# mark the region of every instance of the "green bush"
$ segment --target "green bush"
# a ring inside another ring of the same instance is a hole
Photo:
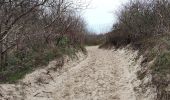
[[[61,38],[58,44],[58,45],[63,47],[68,46],[70,41],[69,40],[67,36],[65,36]]]
[[[170,52],[166,52],[162,53],[157,57],[155,62],[153,66],[152,67],[153,70],[155,74],[160,74],[165,75],[170,74]]]

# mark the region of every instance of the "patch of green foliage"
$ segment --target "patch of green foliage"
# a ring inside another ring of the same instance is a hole
[[[152,65],[153,72],[154,74],[158,74],[165,75],[170,74],[170,52],[164,52],[162,53],[157,57],[155,62],[153,66]]]
[[[16,52],[15,54],[11,54],[8,60],[7,65],[6,67],[5,65],[5,69],[0,72],[0,75],[4,77],[0,77],[1,82],[15,82],[20,79],[24,77],[25,75],[26,74],[32,71],[36,68],[38,67],[47,65],[49,62],[57,57],[61,57],[62,55],[59,51],[58,49],[46,49],[40,52],[39,50],[39,52],[35,51],[29,52],[25,54],[23,54],[20,52]]]
[[[62,40],[60,40],[58,45],[62,47],[64,47],[70,44],[68,43],[70,42],[68,38],[68,37],[65,36],[60,39]]]

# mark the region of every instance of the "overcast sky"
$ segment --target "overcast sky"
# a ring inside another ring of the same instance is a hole
[[[84,14],[84,18],[87,22],[88,26],[88,29],[92,32],[98,33],[102,33],[110,31],[111,28],[114,22],[116,22],[116,17],[115,12],[120,9],[120,6],[130,0],[92,0],[90,4],[89,9],[86,10]]]

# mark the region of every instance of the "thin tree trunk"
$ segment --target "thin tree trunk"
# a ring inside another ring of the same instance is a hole
[[[4,62],[4,66],[8,65],[7,64],[8,56],[8,50],[4,53],[3,57],[4,55],[4,60],[3,58]],[[5,41],[5,49],[8,49],[8,35]]]
[[[1,45],[3,45],[1,39],[2,41],[2,37],[0,33],[0,70],[2,70],[2,65],[3,55],[2,57],[3,53],[2,55],[3,49],[2,50],[3,46]],[[0,25],[0,32],[1,34],[1,29],[2,27]]]
[[[3,53],[2,55],[3,49],[2,42],[0,42],[0,71],[2,69],[3,63]],[[1,37],[0,39],[1,41]]]

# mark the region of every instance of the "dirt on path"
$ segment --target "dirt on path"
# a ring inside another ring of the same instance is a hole
[[[139,66],[139,64],[132,61],[137,54],[137,52],[123,50],[107,50],[99,49],[96,45],[91,47],[87,47],[88,55],[87,57],[80,54],[79,57],[81,59],[71,61],[67,60],[67,62],[61,71],[53,72],[55,71],[46,72],[51,68],[55,66],[56,61],[51,62],[47,68],[40,69],[26,76],[19,84],[14,85],[8,84],[0,85],[0,96],[1,100],[151,100],[145,98],[139,97],[134,91],[135,86],[139,85],[139,82],[136,77],[136,73]]]

